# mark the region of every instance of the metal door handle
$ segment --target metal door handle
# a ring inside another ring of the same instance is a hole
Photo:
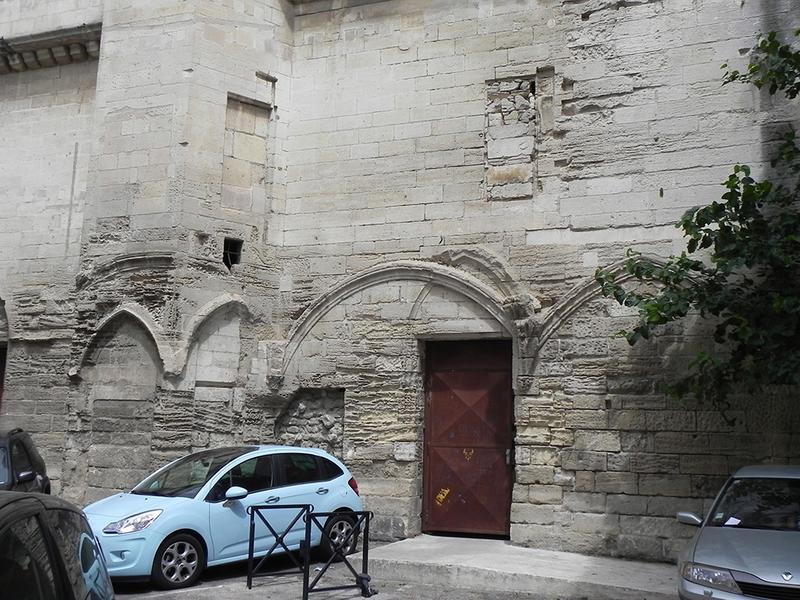
[[[512,464],[511,461],[511,449],[506,449],[505,454],[505,459],[506,465],[510,466]]]
[[[271,496],[264,502],[267,504],[272,504],[277,503],[280,499],[280,497],[275,496]]]
[[[316,490],[316,493],[319,495],[323,495],[328,493],[330,489],[326,488],[320,488]]]

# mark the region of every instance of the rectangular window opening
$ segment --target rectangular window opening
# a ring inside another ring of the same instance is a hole
[[[233,265],[241,263],[241,258],[243,245],[243,241],[235,238],[226,238],[224,239],[223,256],[223,262],[228,269],[231,270]]]

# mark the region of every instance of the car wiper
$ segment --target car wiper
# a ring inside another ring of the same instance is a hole
[[[135,490],[135,489],[128,493],[135,495],[139,495],[162,496],[167,495],[159,491],[149,490]]]

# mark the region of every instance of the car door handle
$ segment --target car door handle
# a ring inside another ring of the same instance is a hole
[[[281,498],[276,496],[272,496],[268,498],[267,498],[265,502],[267,504],[272,504],[277,503],[280,499]]]
[[[322,488],[322,487],[318,489],[317,488],[316,493],[319,495],[323,495],[328,493],[330,489],[326,488]]]

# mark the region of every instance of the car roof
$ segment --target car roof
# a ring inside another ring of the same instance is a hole
[[[205,452],[222,452],[226,451],[235,452],[237,451],[241,453],[236,458],[248,456],[253,453],[260,453],[267,452],[271,453],[292,452],[297,452],[313,454],[326,457],[332,457],[329,453],[322,449],[314,447],[309,447],[289,446],[285,445],[253,444],[255,445],[229,446],[203,449],[191,454],[197,454]]]
[[[275,452],[295,452],[308,453],[323,456],[332,456],[328,452],[320,448],[314,447],[286,446],[287,445],[258,445],[255,451],[265,451],[267,450]]]
[[[773,478],[800,479],[800,465],[751,465],[742,467],[735,472],[733,478]]]
[[[27,499],[34,499],[48,509],[62,509],[79,512],[79,509],[71,503],[58,497],[47,494],[43,494],[27,492],[5,491],[0,491],[0,510],[15,502]]]

